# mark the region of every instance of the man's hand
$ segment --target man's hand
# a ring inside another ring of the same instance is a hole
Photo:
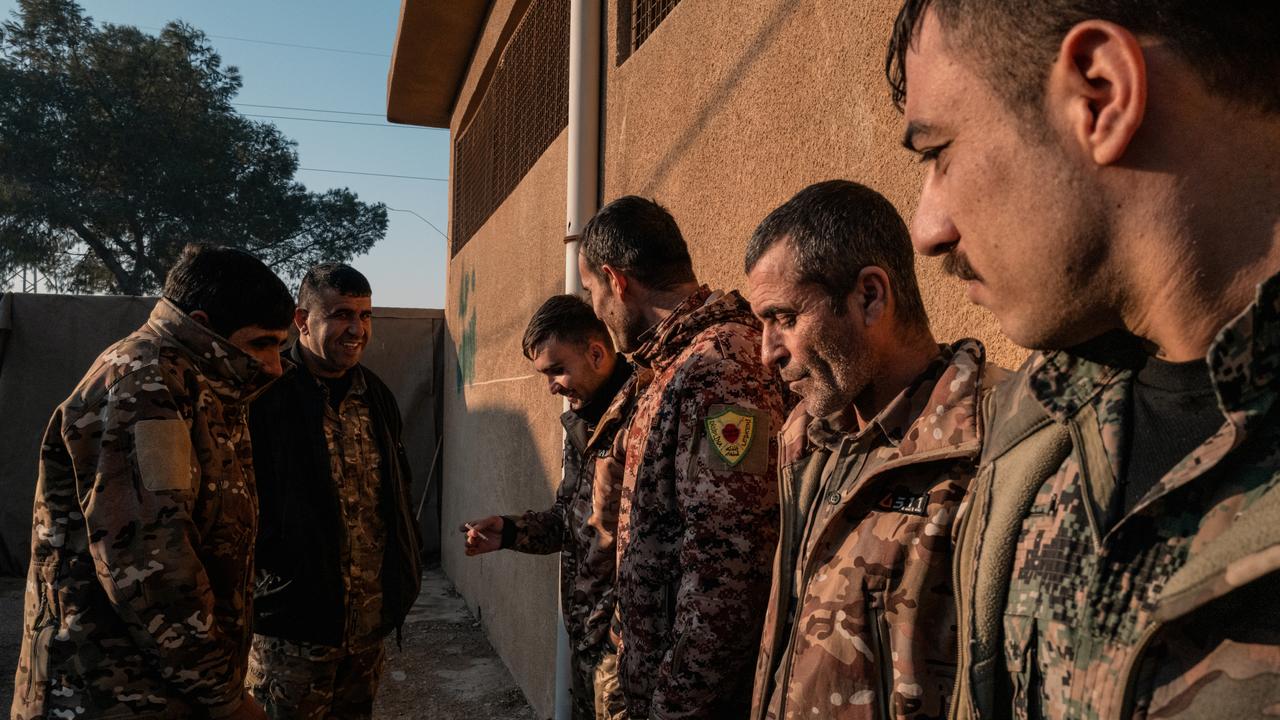
[[[229,720],[268,720],[268,717],[263,708],[248,692],[245,692],[241,702],[235,711],[229,716]]]
[[[469,556],[479,555],[501,549],[501,538],[505,521],[503,517],[497,515],[465,523],[458,529],[465,534],[465,554]]]

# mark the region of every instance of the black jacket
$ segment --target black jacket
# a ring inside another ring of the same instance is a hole
[[[345,638],[345,606],[339,543],[343,533],[336,485],[330,474],[329,452],[323,431],[324,393],[314,377],[307,371],[296,346],[287,353],[296,365],[251,405],[250,426],[259,499],[259,523],[256,557],[257,574],[254,601],[254,633],[299,642],[341,647]],[[361,366],[367,385],[366,399],[382,463],[379,508],[389,533],[382,566],[384,633],[398,628],[419,593],[421,581],[421,539],[410,501],[412,478],[401,438],[402,420],[393,394],[375,374]]]

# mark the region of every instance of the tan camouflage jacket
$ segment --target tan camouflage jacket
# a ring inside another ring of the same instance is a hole
[[[760,362],[760,328],[741,295],[713,293],[703,286],[650,332],[632,359],[655,370],[654,380],[638,401],[628,435],[619,531],[618,592],[621,627],[620,676],[631,718],[715,718],[744,716],[749,706],[750,683],[769,586],[769,563],[777,538],[777,492],[773,477],[777,451],[773,435],[784,417],[779,382]]]
[[[794,717],[852,720],[891,718],[917,720],[944,717],[953,686],[956,652],[955,613],[951,574],[953,524],[974,473],[981,445],[980,397],[1009,374],[984,362],[984,348],[977,340],[966,340],[941,348],[939,357],[859,432],[855,417],[814,420],[797,407],[781,433],[779,467],[782,525],[753,696],[752,720]]]
[[[962,645],[961,672],[953,716],[959,718],[1252,718],[1274,715],[1280,707],[1280,503],[1280,409],[1275,404],[1280,385],[1280,277],[1261,285],[1256,302],[1219,332],[1207,358],[1223,419],[1221,429],[1174,466],[1125,516],[1116,498],[1133,371],[1110,359],[1109,340],[1078,351],[1035,356],[998,392],[982,468],[972,487],[972,508],[961,523],[957,569]]]
[[[637,397],[652,375],[648,370],[635,370],[620,357],[616,373],[623,373],[621,389],[607,401],[607,408],[592,427],[573,410],[561,416],[566,429],[564,476],[553,507],[544,511],[529,511],[520,516],[505,516],[503,545],[520,552],[539,554],[561,552],[561,601],[566,627],[577,654],[593,664],[607,639],[615,608],[616,550],[615,542],[624,460],[625,429]]]
[[[256,496],[245,413],[247,401],[270,381],[253,359],[161,299],[144,326],[100,355],[71,396],[55,410],[43,441],[35,499],[31,556],[13,718],[190,718],[226,716],[239,707],[250,640],[252,561],[257,517]]]

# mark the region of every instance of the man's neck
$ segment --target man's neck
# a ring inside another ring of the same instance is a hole
[[[667,318],[691,295],[701,287],[699,283],[695,281],[665,290],[647,290],[642,300],[641,312],[647,326],[652,328]]]
[[[854,402],[859,430],[864,429],[868,423],[878,415],[906,388],[927,369],[929,365],[939,354],[939,348],[931,333],[927,330],[914,337],[912,341],[896,348],[877,362],[877,370],[870,384]]]
[[[326,379],[338,379],[344,376],[349,371],[336,371],[324,368],[320,362],[318,355],[311,350],[303,343],[299,342],[299,353],[307,370],[314,376]]]
[[[1119,258],[1120,286],[1129,290],[1121,300],[1124,327],[1153,346],[1156,357],[1176,363],[1204,358],[1219,330],[1254,301],[1257,286],[1280,269],[1280,130],[1273,118],[1242,114],[1218,127],[1231,126],[1231,133],[1213,132],[1213,139],[1205,142],[1200,129],[1182,131],[1191,135],[1168,138],[1180,148],[1182,172],[1151,176],[1158,199],[1146,213],[1130,213],[1129,226],[1118,229],[1132,239],[1127,255]]]

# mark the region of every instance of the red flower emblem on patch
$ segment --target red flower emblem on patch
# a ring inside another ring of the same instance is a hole
[[[721,433],[726,440],[730,443],[736,443],[740,435],[740,430],[736,424],[727,424],[723,426]]]

